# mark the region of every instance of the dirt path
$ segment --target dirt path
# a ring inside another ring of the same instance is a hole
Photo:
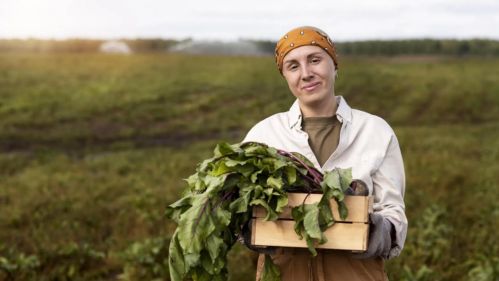
[[[87,138],[56,140],[37,140],[31,141],[21,140],[11,141],[13,140],[0,139],[0,152],[26,152],[38,150],[50,150],[61,151],[71,153],[75,153],[89,151],[96,151],[117,150],[135,148],[160,147],[167,147],[180,148],[196,142],[209,140],[232,141],[236,142],[244,137],[245,132],[240,129],[235,129],[228,131],[213,131],[196,134],[189,134],[183,133],[148,136],[124,137],[114,137],[100,138],[96,135],[95,138]]]

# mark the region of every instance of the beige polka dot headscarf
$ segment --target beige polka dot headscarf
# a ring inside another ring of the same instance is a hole
[[[285,34],[277,43],[275,50],[275,57],[277,65],[281,74],[282,74],[282,66],[284,57],[292,50],[299,47],[309,45],[321,47],[324,50],[330,55],[333,60],[336,69],[338,69],[338,66],[335,47],[333,43],[327,34],[323,31],[315,27],[307,26],[303,26],[294,29]]]

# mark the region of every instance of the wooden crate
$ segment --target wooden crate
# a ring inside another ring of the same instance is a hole
[[[317,244],[315,248],[326,249],[335,249],[359,251],[365,251],[367,248],[368,235],[369,231],[368,216],[372,211],[372,197],[358,196],[346,196],[344,201],[348,209],[348,215],[345,220],[341,220],[338,213],[336,201],[332,200],[330,202],[335,224],[326,230],[325,234],[328,240],[325,244]],[[252,231],[252,237],[251,241],[252,245],[258,246],[296,247],[303,248],[307,248],[306,241],[298,236],[294,230],[294,221],[291,215],[291,207],[301,205],[307,194],[303,193],[288,193],[288,205],[279,217],[278,221],[263,221],[266,214],[265,208],[257,207],[253,208]],[[322,194],[312,194],[307,197],[306,203],[314,203],[320,201]]]

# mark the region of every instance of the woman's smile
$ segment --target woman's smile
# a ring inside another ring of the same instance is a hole
[[[318,88],[319,87],[321,83],[319,82],[315,82],[313,83],[309,83],[303,86],[302,89],[306,91],[311,92]]]

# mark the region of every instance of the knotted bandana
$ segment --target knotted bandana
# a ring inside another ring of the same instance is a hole
[[[338,69],[338,66],[335,47],[333,43],[327,34],[321,30],[315,27],[307,26],[299,27],[292,30],[285,34],[277,43],[275,50],[275,59],[280,73],[282,74],[283,60],[286,55],[292,50],[302,46],[311,45],[320,47],[328,53],[333,60],[336,69]]]

